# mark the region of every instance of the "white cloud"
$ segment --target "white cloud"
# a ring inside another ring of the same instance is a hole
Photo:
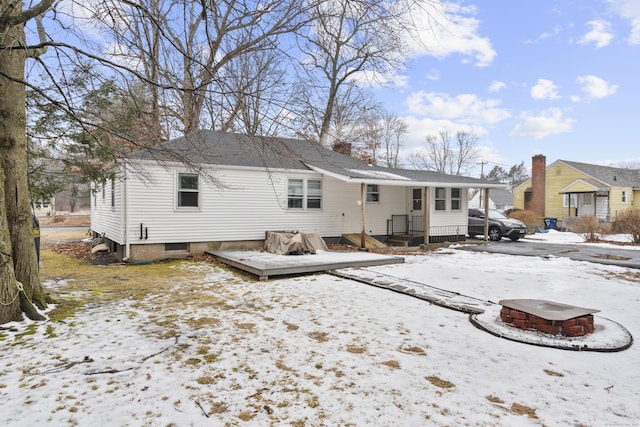
[[[462,94],[452,97],[447,94],[421,91],[410,94],[406,101],[410,112],[414,114],[440,119],[456,120],[463,123],[486,124],[495,124],[510,117],[510,113],[506,110],[500,107],[500,101],[493,99],[482,100],[477,95],[471,94]]]
[[[402,153],[404,157],[408,157],[412,154],[420,151],[424,151],[425,141],[425,137],[429,135],[437,135],[440,131],[448,132],[453,135],[459,131],[475,134],[480,137],[488,133],[482,126],[476,125],[458,123],[451,120],[420,117],[410,115],[402,118],[407,123],[408,131],[403,137]]]
[[[629,43],[635,45],[640,44],[640,2],[637,0],[609,0],[610,5],[616,14],[622,18],[629,21],[631,28],[630,34],[627,39]]]
[[[441,59],[453,54],[460,54],[474,58],[476,66],[481,67],[487,66],[492,62],[496,55],[489,39],[478,34],[480,21],[472,16],[477,12],[473,6],[464,6],[455,3],[437,2],[423,2],[419,7],[410,11],[411,15],[410,20],[419,26],[414,33],[408,35],[408,42],[412,51],[411,56],[433,56]],[[467,58],[462,62],[468,62]]]
[[[551,100],[559,98],[557,86],[551,80],[543,79],[538,79],[537,84],[531,88],[530,93],[532,98],[538,100]]]
[[[506,83],[505,83],[501,81],[497,81],[493,80],[489,87],[489,92],[492,93],[496,93],[503,89],[507,87]]]
[[[607,21],[599,20],[588,21],[587,25],[591,27],[591,30],[584,35],[578,42],[585,45],[593,43],[597,49],[607,46],[613,38],[613,34],[611,31],[611,24]]]
[[[590,98],[594,99],[598,99],[603,98],[609,96],[613,94],[617,91],[618,85],[613,85],[598,77],[593,75],[587,75],[578,77],[577,81],[581,86],[581,90],[587,94]]]
[[[525,113],[522,114],[522,120],[509,134],[510,137],[540,139],[552,135],[569,132],[572,128],[574,120],[566,117],[560,109],[555,108],[551,108],[537,114]]]

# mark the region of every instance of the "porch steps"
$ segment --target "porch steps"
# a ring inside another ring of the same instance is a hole
[[[365,248],[369,249],[376,248],[386,248],[387,246],[383,243],[379,241],[371,236],[367,234],[365,237]],[[351,234],[343,234],[342,237],[360,248],[361,242],[361,234],[353,233]]]
[[[410,239],[411,241],[411,236],[407,235],[400,235],[396,234],[391,236],[387,239],[387,244],[391,246],[402,246],[407,247],[409,244]]]

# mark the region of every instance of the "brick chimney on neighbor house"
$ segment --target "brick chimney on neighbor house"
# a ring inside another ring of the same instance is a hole
[[[352,155],[352,145],[351,143],[343,142],[338,142],[340,141],[333,143],[333,151],[350,156]]]
[[[532,165],[531,194],[526,207],[524,208],[534,212],[541,217],[545,217],[545,199],[546,177],[546,157],[541,154],[532,156]]]

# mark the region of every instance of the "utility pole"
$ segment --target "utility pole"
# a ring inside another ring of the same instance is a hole
[[[484,172],[484,165],[488,163],[488,162],[483,160],[477,163],[481,165],[481,172],[480,179],[484,179],[484,175],[483,170]]]

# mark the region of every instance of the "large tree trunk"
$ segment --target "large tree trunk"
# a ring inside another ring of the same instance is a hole
[[[24,84],[24,68],[27,56],[26,49],[18,48],[25,45],[24,25],[14,25],[5,33],[0,41],[3,45],[15,47],[17,49],[3,49],[0,53],[0,133],[0,150],[2,154],[2,167],[4,171],[4,210],[9,230],[10,243],[3,239],[2,245],[11,247],[15,279],[23,284],[23,290],[20,294],[20,303],[22,311],[30,318],[36,320],[45,319],[34,309],[33,304],[43,310],[46,306],[46,295],[43,288],[39,282],[37,257],[33,235],[27,175],[26,118],[26,92]],[[0,0],[0,5],[4,6],[5,2]],[[19,7],[16,14],[22,11]],[[6,75],[12,78],[2,77]]]
[[[14,274],[9,233],[8,227],[5,215],[0,214],[0,324],[22,319],[18,289]],[[0,212],[5,212],[4,203],[4,175],[1,167],[0,169]],[[5,156],[0,155],[0,159]]]

